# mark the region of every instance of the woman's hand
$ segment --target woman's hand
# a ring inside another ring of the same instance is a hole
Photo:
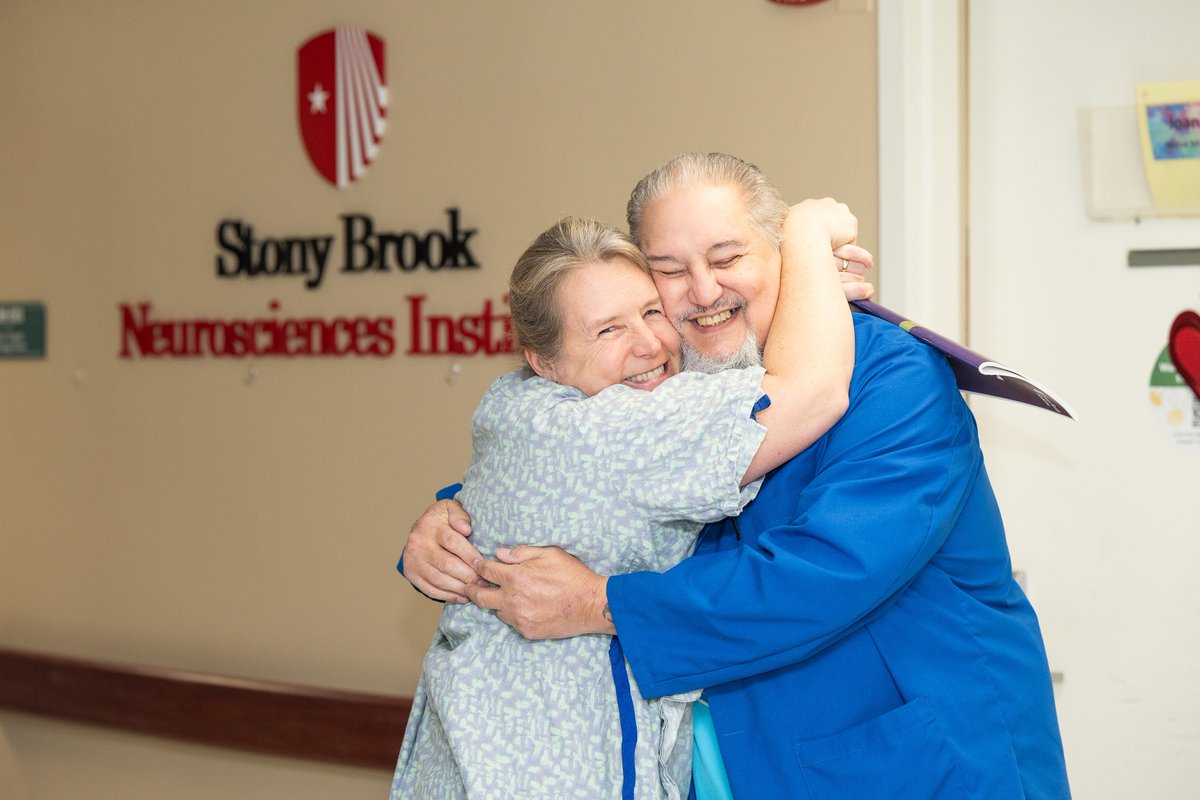
[[[864,272],[873,266],[873,257],[870,252],[854,244],[846,244],[834,250],[835,264],[842,282],[847,301],[870,299],[874,294],[874,285],[865,279]]]
[[[818,233],[821,238],[829,242],[830,250],[835,250],[847,244],[854,244],[857,240],[858,229],[857,219],[850,211],[847,205],[830,198],[805,200],[791,207],[782,227],[782,238],[784,243],[799,239],[807,233]],[[861,254],[867,252],[860,249]]]
[[[865,271],[873,266],[873,257],[871,253],[855,244],[858,232],[857,220],[846,205],[831,198],[805,200],[791,207],[782,230],[783,242],[796,241],[806,235],[815,233],[829,241],[834,263],[843,284],[843,291],[848,301],[872,298],[875,287],[863,277]]]

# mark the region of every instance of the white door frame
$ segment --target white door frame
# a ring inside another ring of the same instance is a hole
[[[878,0],[879,185],[879,294],[882,302],[908,317],[961,342],[967,342],[966,154],[964,85],[966,70],[965,26],[967,0]]]

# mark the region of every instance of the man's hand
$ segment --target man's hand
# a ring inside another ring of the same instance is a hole
[[[498,561],[487,561],[481,558],[474,564],[477,574],[495,587],[468,585],[465,590],[471,601],[482,608],[495,609],[498,617],[529,639],[556,639],[591,633],[615,634],[616,630],[608,613],[606,591],[607,578],[593,572],[575,557],[556,547],[535,547],[522,545],[511,549],[503,548],[497,551]]]
[[[403,575],[413,586],[432,599],[463,603],[468,602],[466,588],[479,579],[472,566],[482,555],[467,539],[471,532],[470,517],[455,500],[442,500],[435,503],[414,523],[403,551]]]

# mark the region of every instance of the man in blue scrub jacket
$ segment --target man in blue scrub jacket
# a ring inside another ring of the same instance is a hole
[[[1014,580],[1000,513],[983,464],[975,423],[943,358],[907,333],[872,316],[855,314],[856,361],[848,411],[815,445],[772,473],[742,515],[705,528],[693,556],[668,572],[601,576],[556,548],[520,547],[498,553],[502,562],[482,561],[469,545],[460,508],[436,504],[415,526],[405,553],[405,573],[415,586],[440,599],[472,598],[530,638],[557,638],[588,633],[617,633],[644,696],[704,689],[734,798],[1065,798],[1069,792],[1047,661],[1035,612]],[[647,254],[667,313],[675,320],[698,368],[738,367],[768,333],[778,288],[778,240],[757,223],[758,194],[778,192],[752,167],[728,156],[691,154],[669,162],[641,181],[630,202],[630,232]],[[464,560],[497,589],[475,586]]]

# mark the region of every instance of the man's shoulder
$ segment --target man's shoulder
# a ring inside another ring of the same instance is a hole
[[[895,403],[905,396],[907,402],[918,396],[927,397],[944,396],[947,401],[961,402],[953,372],[944,355],[894,324],[864,313],[855,313],[854,318],[856,343],[856,358],[850,391],[852,408],[871,397]]]
[[[944,363],[944,356],[900,327],[887,321],[865,313],[853,313],[853,320],[855,329],[856,365],[888,363],[897,358],[909,358],[918,363],[933,365]]]

